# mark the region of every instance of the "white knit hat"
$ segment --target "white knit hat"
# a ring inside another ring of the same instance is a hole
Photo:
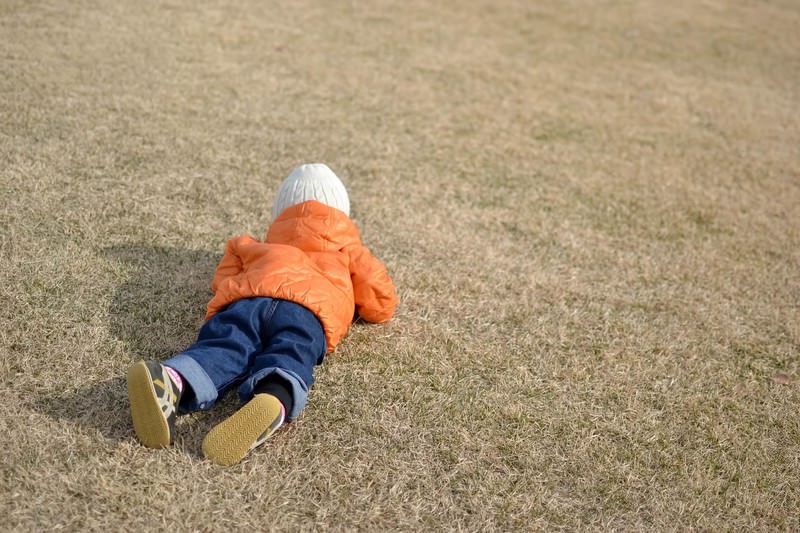
[[[276,195],[272,210],[273,219],[278,217],[286,208],[310,200],[315,200],[342,211],[349,216],[350,212],[349,198],[345,186],[333,171],[326,164],[318,163],[314,164],[304,164],[295,168],[281,184]]]

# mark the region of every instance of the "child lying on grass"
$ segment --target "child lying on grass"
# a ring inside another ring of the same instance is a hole
[[[145,446],[156,448],[170,446],[174,436],[176,415],[211,408],[223,394],[236,385],[244,406],[209,432],[201,445],[205,456],[215,463],[231,466],[264,442],[286,421],[295,419],[306,404],[309,388],[314,380],[313,371],[336,346],[348,330],[356,314],[369,322],[381,323],[391,319],[399,299],[384,265],[362,244],[358,230],[349,216],[349,198],[343,183],[325,164],[312,164],[296,167],[280,186],[271,211],[274,219],[263,242],[246,235],[229,240],[211,286],[215,294],[208,304],[206,319],[193,346],[162,363],[139,361],[128,370],[127,385],[135,434]]]

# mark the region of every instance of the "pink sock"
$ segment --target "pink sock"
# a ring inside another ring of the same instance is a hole
[[[184,387],[183,380],[181,376],[177,371],[170,367],[165,365],[164,367],[172,381],[176,385],[180,392],[182,392]]]

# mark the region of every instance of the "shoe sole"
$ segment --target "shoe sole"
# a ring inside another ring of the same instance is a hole
[[[257,441],[272,425],[280,416],[280,403],[276,398],[263,394],[258,394],[244,406],[233,415],[214,427],[203,440],[202,448],[205,456],[214,463],[225,466],[230,466],[239,462],[253,447]]]
[[[144,361],[140,361],[128,369],[127,384],[131,414],[135,431],[137,436],[143,445],[150,448],[164,448],[170,445],[170,432],[168,422],[163,414],[153,385],[151,376]]]

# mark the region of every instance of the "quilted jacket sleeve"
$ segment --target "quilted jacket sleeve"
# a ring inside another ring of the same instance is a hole
[[[218,266],[215,272],[212,284],[212,291],[216,293],[221,282],[227,278],[237,275],[242,271],[242,260],[237,252],[238,244],[240,240],[250,238],[245,236],[240,236],[227,241],[225,253]]]
[[[378,323],[388,321],[392,316],[398,303],[398,298],[396,294],[394,285],[388,274],[386,267],[382,262],[372,255],[370,251],[364,246],[359,246],[350,251],[351,260],[350,269],[354,291],[356,310],[361,317],[369,322]]]

